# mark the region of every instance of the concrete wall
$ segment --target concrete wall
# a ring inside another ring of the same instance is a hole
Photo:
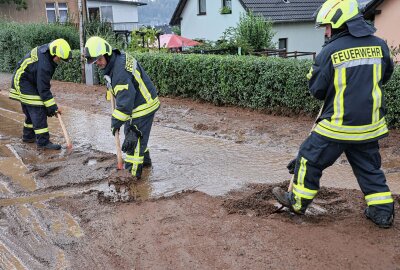
[[[4,18],[9,21],[13,21],[25,23],[36,22],[47,22],[45,3],[50,1],[46,0],[27,0],[28,9],[24,10],[25,9],[16,10],[16,4],[0,4],[0,17]],[[72,18],[73,22],[78,23],[78,5],[77,1],[73,0],[66,0],[60,1],[54,0],[50,2],[67,3],[68,7],[68,13],[70,18]]]
[[[376,35],[387,41],[388,45],[397,47],[400,46],[400,0],[385,0],[378,8],[378,10],[381,10],[381,14],[376,15],[375,20],[375,26],[377,29]],[[400,61],[400,56],[397,56],[396,61]]]
[[[199,39],[216,41],[221,37],[223,32],[229,27],[235,27],[239,20],[240,14],[246,12],[238,0],[232,0],[232,14],[220,14],[220,9],[222,6],[222,0],[206,0],[206,15],[198,15],[198,0],[188,0],[184,9],[181,15],[182,19],[181,24],[181,32],[182,36],[190,38],[199,38]]]
[[[277,49],[278,47],[278,40],[281,38],[287,38],[287,51],[293,51],[316,52],[317,54],[321,50],[324,43],[324,29],[316,29],[314,26],[314,22],[300,22],[296,23],[277,23],[273,24],[273,29],[276,33],[272,41],[276,44]]]

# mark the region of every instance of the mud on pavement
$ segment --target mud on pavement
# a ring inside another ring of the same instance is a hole
[[[116,171],[115,154],[94,149],[92,145],[75,140],[73,151],[39,152],[34,145],[21,143],[19,131],[8,127],[13,126],[13,114],[8,113],[1,120],[0,134],[0,269],[237,269],[377,269],[400,269],[400,221],[397,214],[394,227],[387,230],[379,229],[363,217],[364,199],[359,189],[323,187],[305,216],[293,215],[273,200],[271,191],[274,186],[287,187],[287,182],[279,180],[276,184],[251,184],[220,196],[210,196],[205,193],[191,190],[154,195],[154,189],[159,189],[168,179],[154,178],[155,171],[161,167],[145,170],[143,180],[132,182],[124,172]],[[220,108],[188,100],[163,98],[156,125],[191,133],[229,141],[253,149],[269,145],[284,157],[292,155],[306,134],[312,120],[306,117],[292,120],[236,108]],[[109,113],[101,88],[54,82],[57,102],[91,113]],[[383,141],[384,168],[388,173],[390,183],[396,183],[400,169],[398,135],[395,131],[394,137]],[[55,142],[64,143],[61,133],[55,132],[52,137]],[[176,166],[185,166],[184,160],[174,160]],[[284,135],[275,129],[282,126],[286,129]],[[396,195],[396,211],[399,212],[399,196]],[[346,166],[346,159],[341,159],[342,167]],[[165,153],[160,146],[159,155]],[[355,182],[351,175],[343,174]]]

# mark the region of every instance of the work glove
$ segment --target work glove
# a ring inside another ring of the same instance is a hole
[[[287,168],[290,174],[294,174],[295,172],[296,158],[292,160],[291,160],[287,166]]]
[[[125,136],[125,139],[122,145],[121,151],[126,152],[129,150],[133,150],[136,148],[138,141],[138,137],[135,131],[131,129],[130,128]]]
[[[56,115],[58,108],[56,104],[53,105],[49,107],[46,107],[46,113],[48,117],[52,117]]]
[[[114,118],[112,118],[111,131],[113,136],[115,136],[116,131],[119,131],[121,127],[124,123],[124,122]]]

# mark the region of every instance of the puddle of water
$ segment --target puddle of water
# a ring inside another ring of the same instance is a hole
[[[83,236],[83,233],[79,225],[73,217],[69,214],[68,213],[64,212],[64,219],[68,228],[68,230],[67,231],[69,235],[75,237],[75,238],[79,238]]]
[[[148,177],[151,188],[151,196],[169,195],[184,190],[192,189],[202,191],[211,195],[222,195],[233,189],[241,188],[249,183],[277,183],[291,178],[285,167],[287,162],[293,158],[294,153],[284,153],[278,149],[267,146],[258,146],[246,144],[240,144],[230,141],[212,137],[200,135],[161,126],[154,124],[149,144],[153,165]],[[95,149],[109,153],[116,153],[114,139],[110,132],[110,116],[95,114],[88,114],[82,110],[64,107],[63,118],[71,139],[79,144],[89,144]],[[336,164],[326,170],[321,180],[321,184],[328,187],[359,188],[348,164]],[[62,134],[61,129],[56,119],[49,119],[50,127],[56,134]],[[392,183],[388,182],[394,191],[400,192],[400,187],[392,187]],[[94,161],[90,161],[87,165],[91,165]]]
[[[0,199],[0,207],[16,205],[21,204],[25,204],[32,203],[41,202],[60,197],[64,197],[72,194],[68,194],[64,192],[53,192],[55,193],[50,193],[37,195],[33,195],[24,197],[9,198],[5,199]]]
[[[54,233],[60,233],[62,230],[63,225],[61,221],[59,220],[52,220],[51,229]]]
[[[20,216],[26,220],[31,214],[31,211],[25,206],[27,205],[19,205],[19,207],[17,208],[20,215]]]
[[[65,253],[63,251],[59,250],[58,250],[57,254],[56,269],[67,269],[68,267],[68,265],[65,257]]]
[[[10,192],[10,191],[4,183],[0,183],[0,194],[9,194]]]
[[[6,248],[6,247],[0,240],[0,269],[10,269],[23,270],[27,269],[20,260],[19,258],[18,258]]]
[[[47,237],[46,233],[45,232],[42,228],[40,224],[36,221],[33,221],[32,223],[34,231],[44,239],[48,238]]]
[[[31,175],[27,174],[27,170],[25,166],[16,158],[15,158],[9,157],[11,158],[1,158],[0,161],[0,172],[5,175],[9,177],[12,181],[21,187],[26,191],[34,191],[37,187],[35,182]]]
[[[89,161],[88,159],[87,165],[89,166],[96,165],[97,164],[97,160],[95,159],[90,159]]]
[[[28,170],[17,153],[12,147],[11,145],[4,145],[0,143],[0,173],[10,178],[12,182],[20,187],[25,191],[34,191],[37,187],[36,183],[33,177],[28,174]],[[0,191],[4,189],[5,185],[3,189],[0,185]]]

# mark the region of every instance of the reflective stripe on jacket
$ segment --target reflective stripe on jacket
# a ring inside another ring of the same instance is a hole
[[[346,31],[335,36],[322,50],[317,57],[308,75],[310,92],[318,99],[325,101],[323,110],[314,131],[331,140],[343,142],[365,142],[377,140],[387,135],[388,129],[385,120],[385,105],[382,84],[387,82],[393,72],[393,62],[390,57],[390,52],[385,42],[381,39],[372,35],[358,38],[352,36]]]
[[[132,118],[138,118],[155,112],[160,107],[160,102],[157,95],[157,90],[146,73],[138,62],[133,57],[114,49],[109,62],[104,70],[104,74],[110,76],[111,82],[108,90],[116,97],[116,107],[112,114],[112,118],[125,122]]]
[[[56,65],[52,59],[52,57],[49,52],[48,44],[43,45],[33,49],[19,62],[13,76],[9,97],[12,99],[17,100],[26,105],[51,107],[56,104],[50,89],[51,85],[50,84],[51,79],[55,71]]]

